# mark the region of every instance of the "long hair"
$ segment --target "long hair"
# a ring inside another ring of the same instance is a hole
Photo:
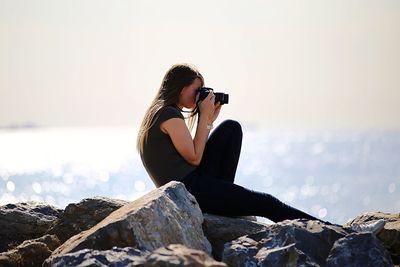
[[[150,129],[154,124],[158,111],[165,106],[176,105],[178,104],[180,94],[183,88],[189,85],[197,78],[199,78],[204,86],[204,81],[203,77],[200,73],[194,66],[187,64],[176,64],[168,70],[163,79],[160,87],[154,99],[145,114],[138,133],[137,142],[137,149],[142,155],[144,147]],[[185,119],[188,119],[188,126],[191,131],[195,123],[197,113],[195,109],[194,110],[189,111],[189,116]]]

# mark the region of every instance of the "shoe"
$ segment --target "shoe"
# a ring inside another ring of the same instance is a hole
[[[386,222],[384,219],[380,219],[374,222],[358,224],[356,223],[352,224],[351,227],[352,230],[357,232],[364,233],[362,232],[372,233],[376,235],[383,229]]]

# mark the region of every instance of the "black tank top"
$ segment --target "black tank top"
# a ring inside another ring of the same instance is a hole
[[[167,106],[162,108],[156,115],[154,124],[149,131],[147,140],[144,145],[143,153],[141,155],[142,162],[152,180],[157,187],[159,187],[173,180],[181,180],[196,168],[196,167],[188,163],[179,153],[175,148],[169,136],[160,130],[160,124],[165,121],[172,118],[179,118],[183,120],[185,119],[178,108],[173,106]]]

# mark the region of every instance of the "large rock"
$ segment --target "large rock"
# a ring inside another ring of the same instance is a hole
[[[27,240],[15,248],[10,250],[6,252],[0,253],[0,266],[19,267],[31,267],[41,266],[44,261],[51,255],[52,251],[60,245],[60,241],[58,239],[55,235],[46,235],[39,238],[31,240]]]
[[[113,249],[100,251],[98,250],[86,249],[59,256],[53,259],[53,267],[76,266],[87,266],[100,267],[115,266],[113,267],[122,266],[161,267],[182,267],[186,266],[197,267],[226,267],[228,266],[224,263],[216,261],[203,251],[189,248],[180,244],[171,244],[166,247],[162,247],[155,250],[151,253],[129,247],[121,248],[114,247]]]
[[[112,212],[118,209],[129,202],[126,201],[101,197],[90,198],[84,199],[78,203],[73,203],[68,205],[52,227],[48,230],[47,234],[55,234],[60,240],[63,243],[71,237],[83,231],[91,228],[105,218]]]
[[[106,267],[111,266],[116,267],[121,266],[143,266],[145,260],[144,256],[150,254],[130,247],[121,248],[115,247],[109,250],[102,250],[102,251],[90,249],[85,249],[74,252],[69,253],[55,257],[53,259],[52,267],[73,267],[77,266],[94,267]]]
[[[0,207],[0,252],[5,251],[18,245],[26,240],[37,238],[45,234],[45,233],[59,216],[62,210],[47,204],[32,202],[23,202],[25,203],[9,204]]]
[[[355,223],[364,223],[373,222],[379,219],[385,219],[386,223],[383,230],[377,235],[378,239],[382,241],[386,249],[390,252],[392,259],[393,263],[399,265],[400,263],[400,213],[393,214],[380,212],[369,212],[371,213],[366,213],[358,216],[346,224],[347,227]]]
[[[377,239],[375,235],[370,233],[353,233],[336,241],[327,259],[326,266],[328,267],[345,266],[352,267],[350,266],[374,267],[378,266],[385,267],[389,267],[393,266],[390,255],[381,242]]]
[[[256,233],[265,230],[268,225],[256,221],[252,218],[248,219],[244,217],[237,218],[227,217],[209,214],[205,213],[204,215],[203,230],[205,235],[210,242],[212,246],[212,254],[215,259],[220,260],[222,259],[222,253],[224,248],[224,244],[237,238],[242,236]]]
[[[142,250],[152,251],[160,247],[177,243],[182,244],[190,248],[199,249],[211,255],[211,245],[204,235],[202,229],[203,216],[198,204],[193,196],[188,192],[183,184],[179,182],[171,182],[161,187],[154,190],[142,197],[126,205],[115,211],[98,224],[88,230],[74,236],[53,252],[52,256],[46,261],[46,264],[51,264],[54,257],[87,248],[101,250],[108,250],[115,246],[120,247],[133,247]]]
[[[216,261],[203,251],[199,250],[193,249],[188,248],[180,244],[171,244],[171,245],[157,249],[147,256],[145,262],[144,267],[183,267],[187,266],[194,267],[226,267],[228,266],[224,263]]]
[[[268,226],[266,231],[244,236],[225,244],[222,260],[230,266],[315,266],[324,265],[327,258],[333,245],[336,240],[345,236],[349,233],[340,226],[326,225],[318,221],[309,221],[302,219],[296,220],[288,220],[272,225]]]

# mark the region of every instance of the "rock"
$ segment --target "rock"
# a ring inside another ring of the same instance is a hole
[[[294,243],[286,246],[274,248],[270,249],[262,250],[257,254],[264,259],[260,262],[261,266],[321,266],[316,264],[313,260],[304,253],[296,248]]]
[[[46,232],[49,234],[55,234],[60,240],[63,243],[72,236],[91,228],[101,221],[111,213],[129,202],[126,201],[113,199],[102,197],[95,197],[84,199],[78,203],[73,203],[68,205],[52,227]]]
[[[393,266],[390,255],[388,252],[374,234],[368,233],[353,233],[336,241],[327,259],[326,267],[347,266],[373,267],[378,266],[387,267]]]
[[[258,233],[244,236],[225,244],[222,260],[230,266],[315,266],[324,265],[326,259],[335,241],[347,235],[347,233],[342,227],[324,224],[318,221],[308,221],[301,218],[296,220],[288,220],[267,226],[266,230]]]
[[[60,241],[58,239],[55,235],[46,235],[36,239],[31,240],[27,240],[15,248],[6,252],[0,253],[0,266],[13,266],[18,267],[33,266],[41,266],[44,261],[49,257],[54,249],[60,245]]]
[[[380,212],[369,212],[371,213],[366,213],[358,216],[346,224],[346,226],[350,226],[355,223],[360,223],[373,222],[379,219],[385,219],[386,223],[383,230],[377,235],[378,239],[382,241],[386,249],[390,252],[392,259],[393,263],[399,265],[400,263],[400,213],[392,214]]]
[[[144,266],[147,267],[182,267],[186,266],[195,267],[227,267],[226,263],[219,262],[215,260],[205,253],[204,251],[193,249],[188,248],[180,244],[173,244],[157,249],[147,256]]]
[[[204,215],[203,230],[205,235],[210,242],[212,246],[212,254],[215,259],[220,260],[222,259],[222,253],[224,248],[224,244],[237,238],[242,236],[259,232],[265,230],[268,225],[258,222],[240,218],[234,218],[215,215],[205,213]]]
[[[106,250],[115,246],[120,247],[133,247],[142,250],[152,251],[160,247],[178,243],[185,245],[190,248],[199,249],[211,255],[211,245],[204,235],[201,227],[203,220],[203,216],[198,204],[195,199],[186,189],[182,183],[173,181],[120,208],[112,213],[102,221],[90,229],[75,235],[54,251],[50,258],[46,262],[47,265],[51,265],[52,259],[57,256],[87,248],[101,250]]]
[[[256,222],[258,221],[256,216],[231,216],[230,218],[242,219],[251,221]]]
[[[180,244],[172,244],[165,247],[158,248],[151,253],[146,251],[142,251],[130,247],[120,248],[115,247],[109,250],[103,250],[103,251],[88,249],[84,249],[76,252],[68,253],[64,255],[55,257],[53,260],[53,267],[70,266],[98,266],[102,267],[113,266],[131,266],[154,267],[178,267],[182,266],[201,267],[224,267],[228,266],[224,263],[216,261],[203,251],[189,248]]]
[[[61,255],[54,257],[52,267],[82,266],[91,267],[124,266],[143,266],[145,261],[144,257],[150,253],[141,251],[130,247],[120,248],[114,247],[113,249],[100,251],[99,250],[85,249],[63,255]]]
[[[52,224],[59,216],[62,210],[46,204],[31,202],[23,202],[25,203],[9,204],[0,207],[0,252],[5,251],[16,246],[25,240],[37,238],[45,234]]]
[[[47,234],[43,236],[36,239],[24,241],[21,245],[21,246],[25,244],[27,242],[40,242],[46,244],[46,246],[50,249],[48,250],[54,251],[57,247],[61,245],[60,241],[57,236],[53,235],[49,235]]]

